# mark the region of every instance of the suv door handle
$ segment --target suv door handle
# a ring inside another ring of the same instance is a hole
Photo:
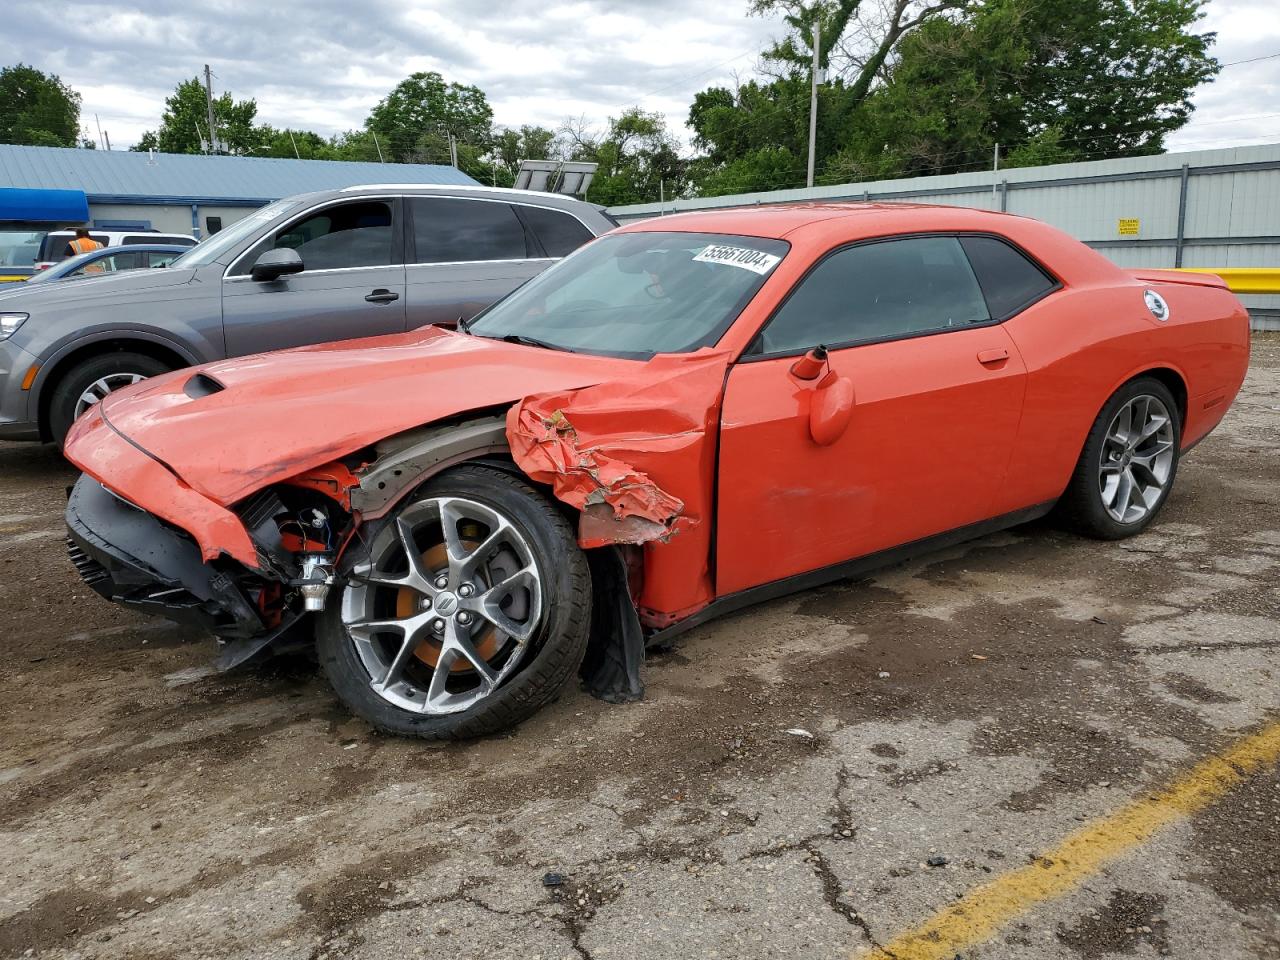
[[[376,303],[387,303],[395,301],[399,299],[399,294],[383,288],[379,288],[374,290],[364,298],[367,302]]]
[[[1004,348],[994,348],[977,352],[977,358],[980,363],[987,365],[999,363],[1008,359],[1009,355],[1008,350]]]

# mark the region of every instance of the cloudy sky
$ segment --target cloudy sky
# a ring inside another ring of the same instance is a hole
[[[783,31],[777,21],[746,16],[747,0],[696,3],[685,0],[390,0],[288,2],[251,0],[190,0],[184,3],[113,0],[107,3],[10,0],[0,43],[0,65],[22,61],[58,74],[83,95],[83,122],[94,133],[95,115],[116,149],[133,144],[145,129],[157,127],[165,96],[209,62],[215,75],[215,91],[257,99],[260,121],[330,134],[360,126],[369,109],[401,79],[415,70],[437,70],[450,80],[477,85],[486,92],[500,124],[537,123],[554,128],[570,117],[598,126],[630,104],[666,114],[673,130],[688,138],[684,123],[693,93],[713,83],[751,74],[760,48]],[[1197,92],[1195,119],[1169,141],[1171,149],[1195,149],[1280,141],[1280,55],[1280,40],[1280,8],[1275,0],[1209,0],[1206,28],[1218,31],[1217,57],[1227,65],[1217,81]]]

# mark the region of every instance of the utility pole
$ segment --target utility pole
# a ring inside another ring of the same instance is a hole
[[[819,81],[820,43],[820,23],[815,14],[815,21],[813,27],[813,52],[811,74],[812,74],[807,173],[807,186],[811,188],[814,184],[817,115],[817,100]]]
[[[385,163],[377,136],[376,132],[371,131],[374,141],[380,163]]]
[[[99,145],[105,147],[105,141],[103,137],[103,133],[98,116],[95,112],[94,117],[95,123],[99,137]]]
[[[292,130],[290,128],[289,133],[291,141],[295,154],[295,158],[300,159],[300,157],[295,138]]]
[[[999,166],[999,143],[994,144],[993,159],[993,174],[992,193],[993,209],[995,209],[997,204],[997,182]]]
[[[106,150],[109,152],[111,151],[111,146],[109,136],[109,132],[104,130],[103,132],[103,136],[105,143]]]
[[[458,167],[457,140],[451,131],[447,131],[449,140],[450,155],[451,165],[456,168]]]
[[[204,64],[204,69],[207,110],[207,119],[210,142],[210,153],[216,153],[221,152],[217,138],[212,97],[211,80],[211,70],[208,64]]]

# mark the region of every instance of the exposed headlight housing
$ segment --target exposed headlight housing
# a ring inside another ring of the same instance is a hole
[[[0,340],[8,339],[27,320],[29,315],[25,313],[0,313]]]

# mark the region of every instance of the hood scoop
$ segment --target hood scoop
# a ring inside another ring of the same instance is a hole
[[[199,372],[190,377],[183,386],[183,391],[191,400],[200,399],[221,392],[227,387],[206,373]]]

